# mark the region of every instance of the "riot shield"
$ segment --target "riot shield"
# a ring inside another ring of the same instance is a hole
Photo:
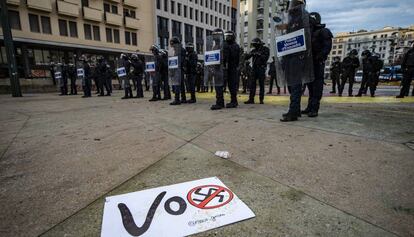
[[[56,84],[59,88],[63,86],[63,66],[61,64],[57,64],[55,67],[55,74],[54,72],[55,79],[57,82]]]
[[[292,86],[300,84],[305,84],[313,81],[314,79],[313,59],[312,55],[311,30],[309,20],[309,14],[305,9],[305,5],[302,5],[291,7],[287,10],[279,12],[278,16],[273,19],[272,30],[275,35],[274,47],[276,58],[276,68],[277,78],[279,86]]]
[[[76,65],[76,71],[77,79],[80,79],[81,81],[82,86],[85,86],[86,82],[85,81],[85,74],[84,70],[83,63],[82,61],[78,61]]]
[[[152,86],[154,82],[155,79],[156,81],[156,78],[155,78],[159,72],[156,72],[156,62],[154,61],[148,61],[150,62],[146,62],[145,67],[145,72],[147,75],[149,79],[149,83],[151,87]],[[153,57],[152,60],[154,60]]]
[[[222,59],[223,53],[223,43],[224,41],[223,34],[214,34],[207,36],[206,43],[206,51],[204,55],[204,86],[208,87],[211,86],[224,86],[224,76],[223,57]]]
[[[120,58],[117,62],[117,66],[116,71],[117,75],[120,80],[122,84],[122,88],[127,88],[131,87],[130,80],[129,76],[128,75],[130,68],[126,66],[126,64],[125,59]]]
[[[181,85],[182,76],[182,64],[183,60],[182,53],[182,48],[181,44],[176,44],[172,46],[171,46],[168,52],[168,71],[169,81],[170,85],[174,86],[178,86]],[[158,75],[161,72],[157,72]]]

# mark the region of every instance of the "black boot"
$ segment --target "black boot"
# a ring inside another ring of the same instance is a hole
[[[175,100],[171,103],[169,104],[173,106],[177,105],[181,105],[181,102],[179,100]]]
[[[224,105],[218,104],[214,104],[216,105],[211,106],[211,110],[220,110],[224,108]]]
[[[298,116],[296,114],[290,113],[286,113],[288,114],[284,114],[283,118],[279,120],[282,122],[291,122],[296,121],[298,120]]]

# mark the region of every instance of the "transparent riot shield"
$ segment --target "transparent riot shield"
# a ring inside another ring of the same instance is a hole
[[[168,52],[168,71],[169,81],[170,85],[174,86],[178,86],[181,85],[181,81],[183,76],[182,67],[183,58],[182,55],[182,48],[181,44],[176,44],[172,46],[171,46]]]
[[[127,63],[129,63],[125,61],[128,59],[119,58],[117,62],[117,66],[116,71],[117,75],[120,80],[122,84],[122,88],[127,88],[131,87],[130,80],[130,79],[128,75],[130,68],[131,67],[127,67]]]
[[[58,63],[55,67],[55,71],[54,73],[55,79],[57,83],[56,84],[58,88],[62,87],[63,85],[63,65],[59,64]]]
[[[204,55],[204,66],[205,64],[204,73],[204,85],[208,87],[211,86],[224,86],[224,79],[223,54],[223,43],[224,41],[223,34],[217,34],[213,33],[211,36],[207,36],[206,43],[206,51]]]
[[[85,73],[83,63],[82,61],[78,61],[76,65],[76,71],[77,79],[81,80],[82,87],[83,86],[85,86]]]
[[[148,78],[150,86],[152,86],[154,81],[157,74],[156,69],[156,60],[155,62],[154,58],[150,58],[151,61],[147,61],[145,64],[145,72]]]
[[[312,55],[311,32],[309,20],[309,14],[305,9],[305,5],[302,4],[297,6],[291,3],[291,8],[279,12],[278,17],[274,17],[272,25],[272,30],[275,35],[274,39],[274,47],[276,58],[276,68],[277,78],[279,86],[290,86],[312,82],[314,80],[313,59]]]

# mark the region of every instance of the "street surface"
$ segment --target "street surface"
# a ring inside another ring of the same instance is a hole
[[[245,95],[240,97],[240,108],[231,110],[209,111],[215,95],[210,93],[199,94],[198,104],[171,107],[166,101],[149,103],[150,93],[145,93],[146,99],[121,100],[122,92],[118,91],[111,97],[94,97],[82,100],[79,96],[60,97],[55,94],[30,94],[20,98],[12,98],[8,95],[0,95],[0,236],[100,236],[104,197],[189,181],[217,176],[256,214],[255,218],[200,234],[196,236],[380,236],[414,236],[414,98],[395,99],[399,87],[379,88],[378,97],[351,98],[330,96],[324,99],[319,117],[315,119],[304,117],[294,123],[284,124],[279,121],[288,104],[288,96],[266,97],[265,105],[244,105]],[[227,160],[214,156],[215,151],[229,151],[233,156]]]

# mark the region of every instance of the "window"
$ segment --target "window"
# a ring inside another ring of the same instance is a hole
[[[91,25],[89,24],[84,24],[84,31],[85,39],[88,40],[92,40],[92,34]]]
[[[21,30],[21,24],[20,19],[19,12],[11,10],[8,11],[10,27],[13,29],[20,30]]]
[[[198,10],[195,10],[195,20],[198,21],[199,19],[198,20],[199,16],[198,18],[199,14]]]
[[[106,28],[106,41],[110,43],[111,43],[113,42],[112,29],[110,28]]]
[[[131,45],[131,37],[130,34],[131,36],[130,32],[126,31],[125,32],[125,44],[130,45]]]
[[[100,41],[100,27],[98,26],[93,26],[93,36],[95,41]]]
[[[164,0],[164,11],[168,12],[168,0]]]
[[[89,7],[89,0],[81,0],[82,7],[83,6]]]
[[[137,46],[137,33],[132,32],[131,35],[131,39],[132,45]]]
[[[135,45],[136,47],[137,43],[137,34],[135,32],[131,32],[125,31],[125,44],[130,45]]]
[[[45,16],[41,16],[41,18],[42,32],[45,34],[52,34],[50,19],[50,17]]]
[[[108,3],[104,3],[103,6],[104,4],[104,12],[110,12],[108,13],[118,14],[118,9],[117,5],[112,5]]]
[[[190,19],[193,19],[193,8],[190,7]]]
[[[184,17],[187,18],[187,6],[184,6]]]
[[[124,11],[124,16],[127,17],[134,18],[134,19],[136,18],[136,14],[135,10],[128,9],[124,7],[123,13]]]
[[[61,36],[68,36],[67,22],[68,21],[64,20],[59,19],[58,24],[59,22],[59,31]]]
[[[40,33],[40,29],[39,20],[38,16],[33,14],[29,14],[29,23],[31,32],[33,32]]]
[[[173,14],[175,14],[175,1],[171,1],[170,6],[172,15]]]
[[[77,23],[72,21],[69,21],[69,27],[70,37],[72,37],[77,38],[78,36],[77,27]]]
[[[180,16],[181,16],[181,3],[177,3],[177,15]]]
[[[114,43],[118,43],[119,45],[120,41],[120,33],[118,29],[114,29],[113,32],[114,39]]]
[[[114,14],[118,14],[118,7],[115,5],[111,5],[112,13]]]

